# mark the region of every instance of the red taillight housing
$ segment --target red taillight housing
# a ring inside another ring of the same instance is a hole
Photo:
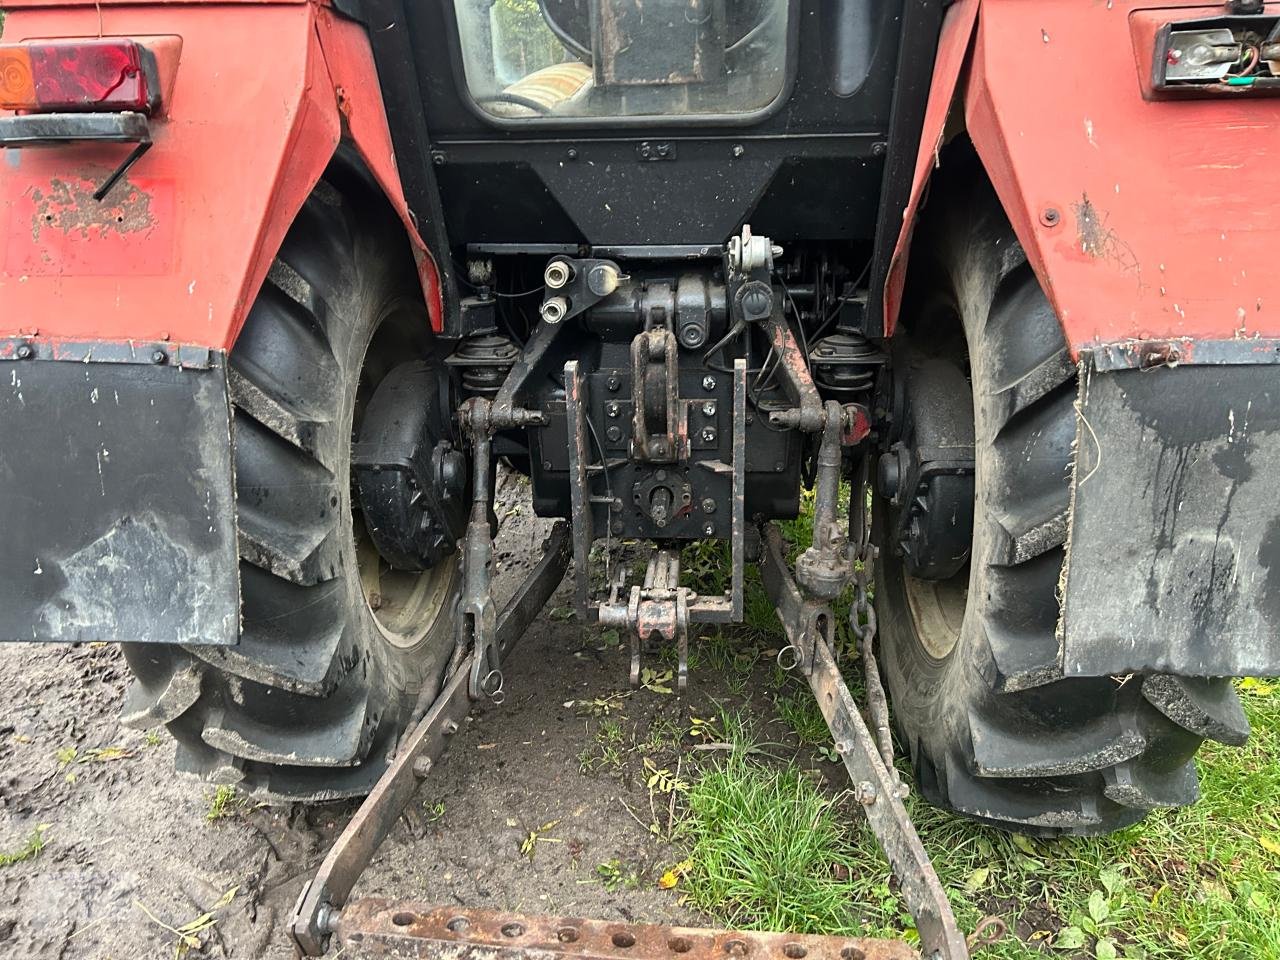
[[[135,112],[150,114],[158,103],[159,90],[154,55],[142,45],[127,39],[96,39],[88,40],[48,41],[0,45],[0,109],[35,112]]]

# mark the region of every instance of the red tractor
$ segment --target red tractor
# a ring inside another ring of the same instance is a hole
[[[307,953],[379,940],[428,953],[464,941],[527,948],[523,932],[344,902],[355,879],[472,700],[504,698],[503,656],[574,560],[578,616],[630,634],[633,681],[655,636],[684,652],[692,626],[742,618],[744,564],[757,562],[789,636],[783,664],[807,676],[915,916],[927,956],[962,958],[967,948],[902,805],[888,717],[929,801],[986,823],[1045,835],[1107,832],[1198,796],[1194,756],[1203,738],[1240,745],[1249,731],[1229,678],[1280,672],[1280,520],[1273,471],[1280,463],[1280,297],[1272,287],[1280,219],[1267,203],[1280,149],[1280,4],[1050,0],[368,0],[201,2],[6,0],[0,59],[0,641],[121,642],[136,679],[124,710],[129,723],[169,727],[181,769],[270,800],[370,796],[301,901],[291,932]],[[500,611],[490,589],[496,462],[528,475],[537,514],[560,518],[538,568]],[[832,653],[833,601],[853,587],[869,723],[850,699]],[[729,542],[730,590],[702,597],[680,581],[680,545],[713,537]],[[644,581],[591,588],[588,556],[627,537],[655,544]],[[815,487],[814,541],[790,569],[773,520],[796,516],[803,486]],[[845,481],[855,504],[846,528],[836,508]]]

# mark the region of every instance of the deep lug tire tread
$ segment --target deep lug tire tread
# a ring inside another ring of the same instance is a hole
[[[1037,835],[1104,834],[1136,822],[1152,809],[1193,803],[1199,794],[1193,756],[1206,736],[1227,744],[1243,744],[1249,729],[1230,679],[1169,677],[1065,678],[1056,631],[1059,609],[1057,598],[1069,509],[1069,468],[1076,425],[1075,378],[1056,317],[992,196],[933,220],[926,262],[944,265],[939,282],[952,288],[955,312],[964,321],[976,398],[979,497],[973,563],[983,565],[971,582],[964,627],[956,650],[942,662],[931,659],[919,645],[903,591],[901,567],[882,543],[876,572],[884,667],[900,735],[911,751],[921,792],[932,802],[988,824]],[[889,508],[878,501],[876,526],[882,528]]]
[[[241,643],[233,647],[129,646],[125,653],[136,676],[126,704],[126,718],[136,725],[166,724],[178,742],[177,768],[268,801],[316,801],[363,795],[385,768],[419,687],[437,682],[440,657],[390,653],[379,643],[357,579],[346,486],[352,415],[365,347],[377,323],[369,304],[404,288],[364,216],[329,183],[322,181],[298,213],[230,356],[242,593]]]

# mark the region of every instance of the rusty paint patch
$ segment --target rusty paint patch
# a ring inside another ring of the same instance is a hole
[[[77,233],[86,239],[93,234],[104,235],[115,233],[125,235],[148,231],[154,223],[151,207],[151,195],[124,178],[111,192],[112,200],[101,202],[94,199],[92,195],[102,177],[66,179],[51,178],[48,188],[34,187],[31,192],[34,209],[31,232],[34,241],[39,242],[43,231],[55,230],[65,235]]]

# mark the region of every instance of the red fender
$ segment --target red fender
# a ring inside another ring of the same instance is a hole
[[[171,90],[162,115],[152,122],[154,146],[100,204],[90,194],[118,164],[128,147],[92,145],[0,150],[0,336],[24,334],[57,340],[163,340],[226,349],[231,347],[288,228],[345,136],[352,142],[402,220],[414,252],[434,328],[441,329],[442,314],[437,270],[411,218],[402,193],[367,34],[316,3],[205,5],[198,4],[126,5],[108,0],[81,8],[19,2],[6,4],[5,42],[42,37],[118,36],[167,39],[160,67]]]
[[[913,190],[885,291],[887,330],[897,317],[914,219],[952,107],[962,102],[964,123],[1018,237],[1056,311],[1074,356],[1089,346],[1152,339],[1183,339],[1182,360],[1192,361],[1195,340],[1239,340],[1246,355],[1249,342],[1280,336],[1280,300],[1269,287],[1280,238],[1280,221],[1272,207],[1274,171],[1280,166],[1280,99],[1221,96],[1203,100],[1148,100],[1155,32],[1160,23],[1221,15],[1223,6],[1172,0],[1156,11],[1140,0],[1086,3],[1075,0],[963,0],[948,11],[938,55]]]
[[[909,202],[903,213],[903,221],[889,268],[884,291],[884,331],[887,337],[893,335],[901,306],[912,238],[917,218],[931,172],[937,163],[961,72],[964,66],[977,15],[978,0],[959,0],[947,9],[940,35]]]

